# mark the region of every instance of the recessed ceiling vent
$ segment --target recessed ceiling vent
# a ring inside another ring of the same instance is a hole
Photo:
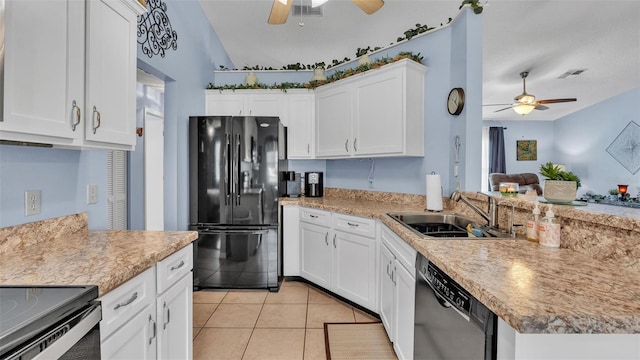
[[[322,6],[319,6],[314,8],[309,5],[293,5],[291,9],[292,14],[293,16],[312,17],[322,17],[323,15]]]
[[[587,68],[583,69],[570,69],[568,70],[558,77],[556,78],[559,79],[563,79],[567,78],[571,76],[575,76],[579,75],[588,69],[585,69]]]

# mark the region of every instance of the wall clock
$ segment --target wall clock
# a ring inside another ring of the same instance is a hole
[[[452,115],[459,115],[462,111],[464,107],[465,100],[465,96],[463,88],[453,88],[450,92],[447,99],[447,106],[448,112]]]

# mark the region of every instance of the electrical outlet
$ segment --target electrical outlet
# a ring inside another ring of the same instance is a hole
[[[88,185],[87,186],[87,204],[96,204],[97,202],[97,185],[95,184],[90,184]]]
[[[25,191],[25,216],[29,216],[39,214],[41,213],[41,192],[42,191],[38,190]]]

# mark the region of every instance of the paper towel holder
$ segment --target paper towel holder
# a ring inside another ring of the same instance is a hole
[[[431,212],[441,212],[442,210],[442,205],[440,202],[440,208],[439,210],[433,209],[429,209],[428,202],[429,201],[427,201],[424,211]],[[440,187],[440,196],[442,197],[444,192],[442,184]],[[428,175],[439,175],[434,171],[433,171]]]

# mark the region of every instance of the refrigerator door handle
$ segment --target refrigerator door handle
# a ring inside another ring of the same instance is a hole
[[[236,197],[236,205],[239,206],[241,201],[242,174],[241,165],[241,136],[236,134],[237,140],[237,150],[235,154],[236,160],[236,189],[235,193]]]
[[[226,133],[226,152],[225,156],[226,162],[226,173],[224,178],[226,182],[225,187],[225,205],[230,205],[231,187],[231,173],[232,173],[230,156],[231,152],[231,142],[230,135]]]

